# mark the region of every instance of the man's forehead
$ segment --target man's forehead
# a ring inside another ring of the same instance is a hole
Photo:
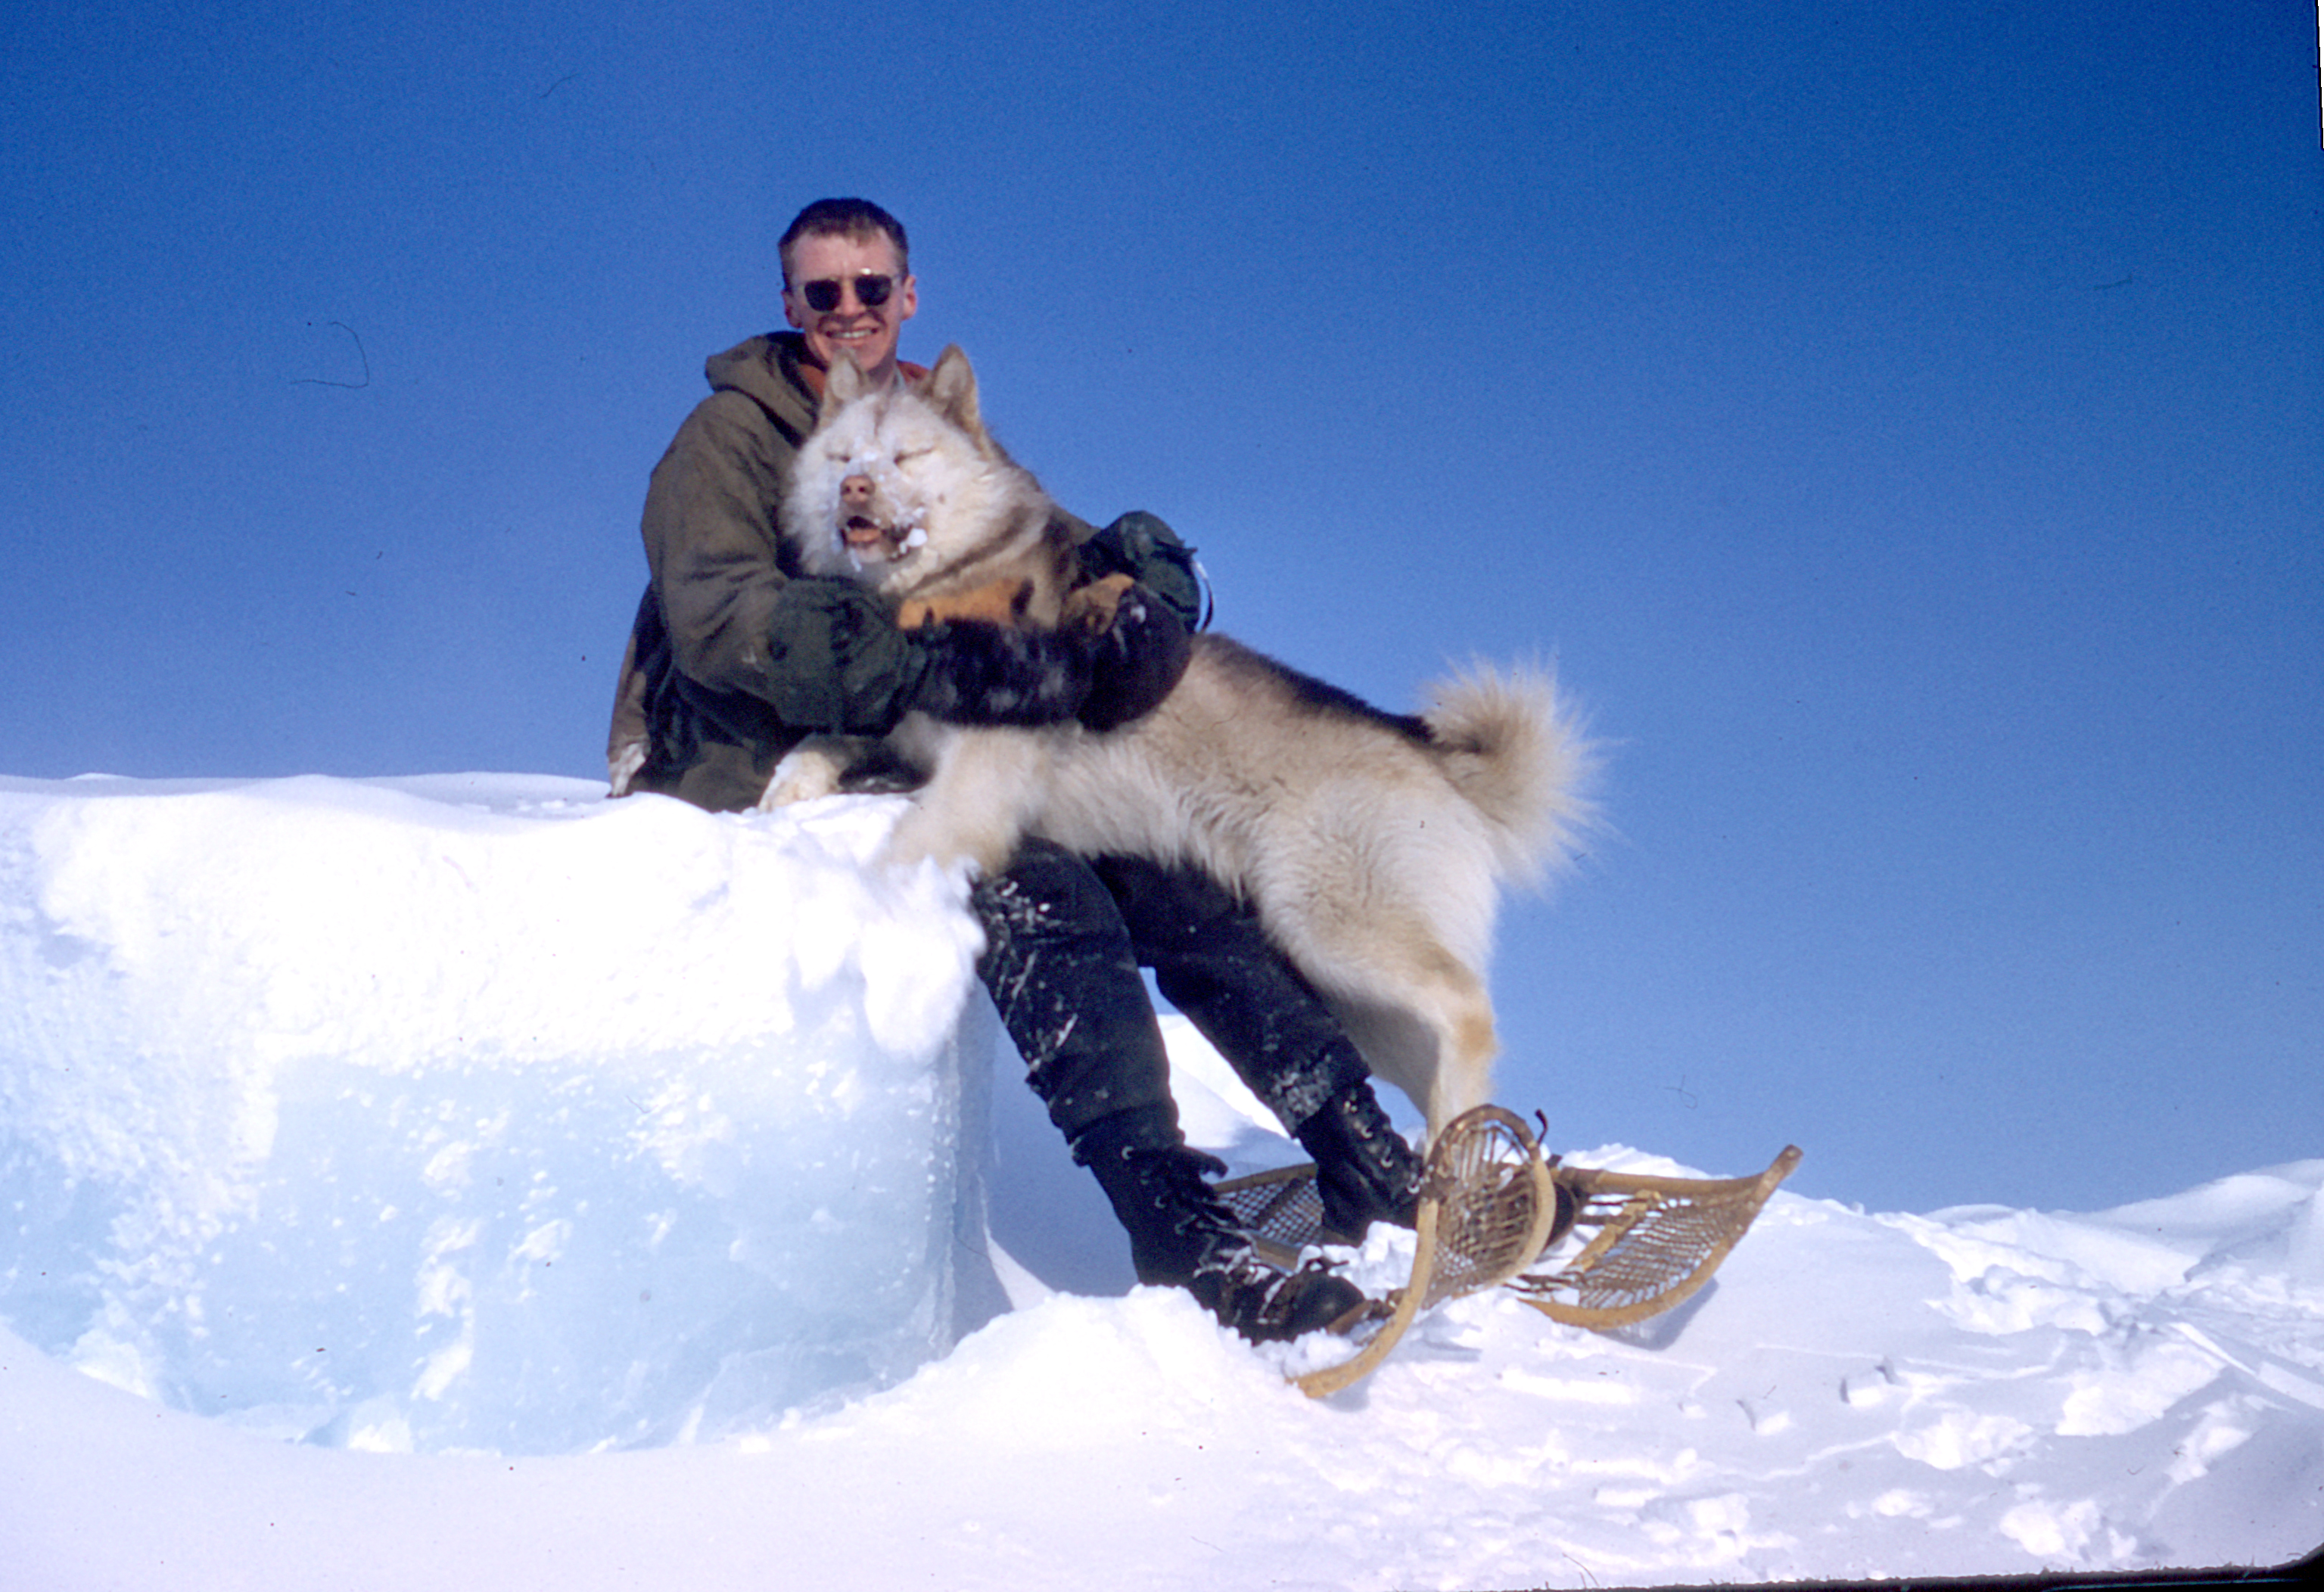
[[[795,240],[792,248],[792,264],[812,275],[815,268],[804,264],[812,259],[824,267],[864,265],[883,266],[892,271],[897,262],[893,241],[881,230],[872,228],[860,231],[810,234]]]

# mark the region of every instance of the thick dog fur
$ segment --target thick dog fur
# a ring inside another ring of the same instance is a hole
[[[890,842],[890,858],[1002,868],[1023,834],[1039,834],[1083,855],[1125,854],[1198,867],[1253,901],[1270,935],[1331,1003],[1371,1066],[1420,1105],[1432,1130],[1489,1097],[1497,1044],[1485,980],[1501,879],[1532,882],[1567,851],[1589,809],[1580,793],[1591,754],[1546,675],[1478,670],[1438,686],[1419,716],[1391,716],[1223,637],[1198,635],[1186,675],[1155,712],[1115,731],[962,729],[912,714],[890,740],[932,777]],[[957,348],[948,348],[922,384],[907,391],[867,392],[851,365],[834,372],[817,429],[801,450],[784,511],[782,532],[808,573],[853,579],[893,599],[914,618],[1003,612],[1029,626],[1078,623],[1074,554],[1038,483],[995,446],[981,423],[973,374]],[[871,748],[845,738],[815,737],[777,768],[762,807],[829,794]]]

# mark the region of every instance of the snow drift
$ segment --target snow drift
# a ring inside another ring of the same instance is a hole
[[[2272,1167],[2096,1215],[1978,1208],[1886,1215],[1780,1192],[1711,1287],[1679,1311],[1618,1336],[1556,1327],[1506,1295],[1462,1300],[1423,1322],[1381,1372],[1352,1393],[1314,1403],[1281,1380],[1316,1344],[1252,1350],[1176,1293],[1131,1288],[1122,1239],[1020,1081],[969,975],[974,938],[952,885],[864,875],[893,804],[837,801],[793,814],[718,818],[568,780],[450,778],[187,785],[0,781],[0,1583],[50,1587],[1523,1587],[2282,1563],[2324,1538],[2324,1159]],[[1171,1024],[1176,1083],[1194,1138],[1246,1169],[1296,1156],[1208,1050]],[[1577,1162],[1670,1172],[1749,1170],[1775,1146],[1738,1146],[1736,1166],[1683,1169],[1618,1146],[1572,1147]],[[1406,1264],[1408,1236],[1382,1233],[1347,1263],[1378,1284]]]

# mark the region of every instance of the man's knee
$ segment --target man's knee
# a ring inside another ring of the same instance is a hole
[[[1105,948],[1129,956],[1129,938],[1114,899],[1086,861],[1046,841],[1026,840],[1004,872],[979,881],[971,893],[971,904],[987,932],[986,959],[1003,962],[1032,944],[1063,942]]]
[[[988,938],[978,969],[1028,1069],[1028,1080],[1070,1141],[1102,1119],[1126,1112],[1148,1112],[1176,1131],[1175,1108],[1170,1103],[1167,1059],[1147,990],[1113,899],[1084,861],[1045,842],[1028,842],[1005,872],[981,882],[971,896]]]

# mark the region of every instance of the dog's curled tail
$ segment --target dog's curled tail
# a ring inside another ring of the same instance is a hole
[[[1548,870],[1571,859],[1581,834],[1596,818],[1587,790],[1599,759],[1572,704],[1561,695],[1553,673],[1537,666],[1506,672],[1475,663],[1434,686],[1422,714],[1442,767],[1460,794],[1489,822],[1498,866],[1504,875],[1528,883],[1538,882]]]

